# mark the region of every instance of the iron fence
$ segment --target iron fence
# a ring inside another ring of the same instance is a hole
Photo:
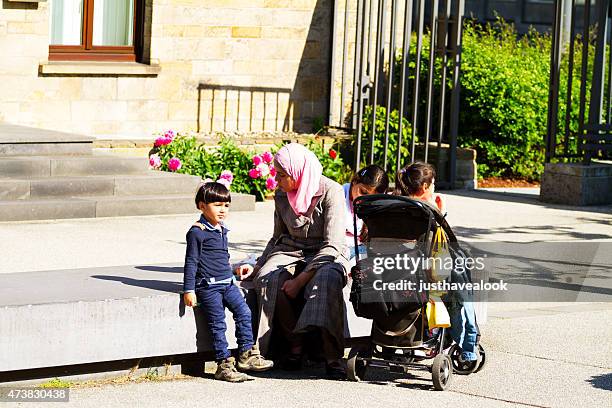
[[[334,6],[333,33],[338,33],[342,26],[342,51],[340,69],[336,69],[336,56],[332,52],[329,125],[344,128],[355,135],[355,169],[359,168],[362,162],[379,164],[387,170],[391,161],[395,163],[394,171],[398,171],[403,165],[417,160],[432,161],[434,154],[438,171],[444,164],[446,180],[436,180],[436,184],[444,188],[454,188],[456,176],[456,156],[460,95],[461,44],[465,0],[345,0],[343,9]],[[441,150],[444,143],[449,152],[447,161],[443,164]],[[350,43],[354,43],[354,53],[349,53]],[[341,84],[337,96],[336,81]],[[436,148],[435,153],[430,151],[430,146]],[[381,118],[381,129],[376,125]]]
[[[581,160],[585,164],[589,164],[592,159],[608,159],[612,148],[612,38],[610,33],[612,14],[612,0],[584,0],[583,5],[573,0],[556,0],[552,40],[546,144],[546,162],[556,159]],[[564,43],[562,36],[562,28],[568,19],[570,23],[569,43]],[[579,111],[576,126],[571,127],[575,121],[572,117],[573,108],[577,102]],[[580,81],[579,95],[573,95],[573,81]],[[578,18],[582,18],[582,31],[577,30]],[[567,75],[561,76],[565,64],[567,64]],[[580,73],[575,67],[580,56]],[[560,92],[564,90],[564,101],[560,101]],[[564,115],[560,115],[560,107],[564,108]],[[564,11],[569,1],[572,5]],[[563,83],[562,78],[567,78]]]

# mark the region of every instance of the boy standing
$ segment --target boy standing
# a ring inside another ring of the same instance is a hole
[[[213,346],[217,363],[216,379],[231,382],[241,382],[251,378],[245,374],[237,371],[235,359],[230,355],[225,334],[227,327],[225,321],[225,306],[231,311],[235,320],[237,341],[239,350],[238,368],[242,371],[264,371],[272,368],[273,362],[263,358],[253,340],[250,310],[245,301],[240,290],[234,283],[234,276],[229,261],[227,230],[223,223],[228,211],[231,200],[229,190],[222,184],[215,182],[204,183],[198,190],[195,199],[196,206],[202,213],[200,220],[191,227],[187,234],[187,246],[184,270],[184,299],[186,307],[200,306],[207,319],[212,336]],[[252,274],[253,268],[249,265],[240,265],[235,272],[244,278]]]

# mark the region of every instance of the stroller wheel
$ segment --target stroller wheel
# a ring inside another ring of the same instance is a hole
[[[347,362],[347,376],[349,380],[356,381],[360,381],[364,379],[367,367],[366,362],[360,359],[360,353],[364,354],[361,348],[352,348],[349,354]]]
[[[474,372],[475,373],[476,373],[482,370],[486,364],[486,354],[485,350],[479,342],[478,346],[479,356],[479,363]]]
[[[452,364],[450,357],[444,354],[439,354],[433,359],[432,370],[432,377],[434,388],[439,391],[444,391],[450,384],[452,380],[453,369]]]
[[[450,349],[448,354],[451,360],[454,372],[460,375],[466,375],[470,374],[474,372],[478,369],[479,365],[479,360],[469,361],[465,361],[460,358],[462,350],[456,343]]]

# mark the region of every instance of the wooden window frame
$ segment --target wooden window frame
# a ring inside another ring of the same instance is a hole
[[[82,26],[81,45],[49,45],[49,61],[106,61],[129,62],[140,62],[142,55],[143,36],[144,28],[144,0],[134,0],[133,46],[93,46],[93,24],[94,0],[83,0],[83,17]]]

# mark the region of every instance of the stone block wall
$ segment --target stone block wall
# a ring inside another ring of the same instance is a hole
[[[126,75],[109,72],[102,74],[44,74],[42,68],[48,59],[50,6],[54,0],[38,3],[21,3],[2,0],[0,12],[0,80],[4,87],[0,95],[0,121],[37,127],[82,133],[100,138],[147,138],[151,133],[170,128],[182,131],[248,131],[269,130],[310,131],[315,120],[326,118],[328,105],[331,15],[332,0],[146,0],[144,61],[161,67],[159,74]]]

